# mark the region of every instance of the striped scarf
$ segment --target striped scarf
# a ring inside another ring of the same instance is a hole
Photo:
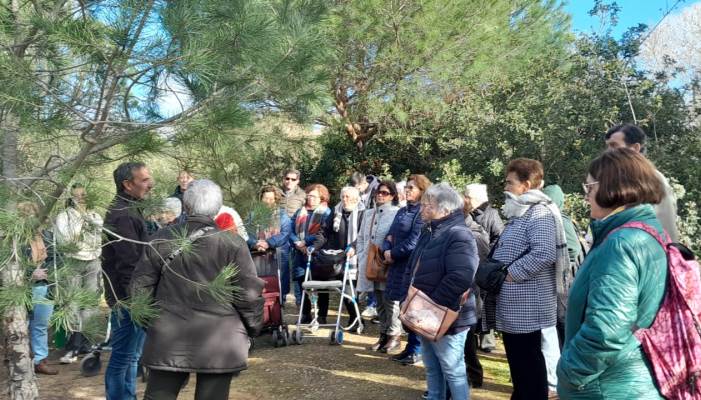
[[[301,241],[305,240],[306,235],[314,235],[320,230],[322,221],[328,210],[326,203],[320,203],[314,210],[310,218],[307,207],[302,207],[298,212],[297,218],[295,220],[295,233]],[[309,222],[307,223],[308,218]]]

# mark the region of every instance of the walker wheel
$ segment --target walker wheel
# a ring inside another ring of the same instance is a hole
[[[290,342],[291,340],[289,332],[287,328],[286,327],[283,331],[282,329],[282,343],[285,347],[290,345]]]
[[[301,328],[297,328],[296,332],[295,333],[295,338],[296,344],[300,345],[303,344],[304,338]]]
[[[80,364],[81,375],[85,377],[90,377],[97,376],[100,372],[102,364],[100,358],[100,353],[92,353],[83,358]]]
[[[342,329],[338,329],[336,332],[335,337],[336,344],[340,345],[343,344],[344,338],[344,333]]]
[[[275,348],[280,347],[281,343],[281,338],[279,333],[277,330],[273,330],[272,335],[273,345]]]

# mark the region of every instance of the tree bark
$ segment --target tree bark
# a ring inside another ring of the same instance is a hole
[[[16,306],[8,309],[3,316],[3,324],[4,350],[9,376],[9,384],[7,388],[7,393],[12,400],[26,400],[38,398],[38,389],[34,369],[34,364],[30,354],[30,341],[28,329],[27,310],[22,306]],[[0,183],[8,188],[12,192],[16,191],[17,168],[17,148],[19,128],[19,120],[10,109],[4,116],[0,125],[3,134],[2,165],[3,174],[6,179]],[[1,278],[3,287],[20,286],[25,284],[24,270],[19,262],[18,255],[21,250],[16,238],[12,238],[12,255],[8,263],[2,270]],[[7,208],[14,209],[15,204],[11,202]]]

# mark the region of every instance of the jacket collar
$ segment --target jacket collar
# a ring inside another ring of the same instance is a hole
[[[444,227],[449,227],[455,225],[459,223],[464,223],[465,218],[462,210],[457,210],[444,217],[430,222],[431,230],[435,231],[439,230]]]
[[[418,212],[419,211],[421,206],[420,203],[421,202],[412,203],[414,204],[410,203],[407,202],[406,209],[407,207],[407,211],[416,212]]]
[[[130,202],[139,202],[140,200],[128,194],[124,191],[121,190],[117,192],[116,197],[123,201]]]
[[[652,206],[648,204],[641,204],[643,205],[634,206],[602,220],[593,220],[590,225],[594,239],[594,246],[599,245],[606,237],[610,232],[623,225],[626,223],[633,221],[638,221],[655,218],[655,212]]]
[[[200,227],[207,226],[216,227],[216,224],[213,218],[208,216],[202,215],[188,215],[186,221],[187,225],[195,226],[199,228]]]

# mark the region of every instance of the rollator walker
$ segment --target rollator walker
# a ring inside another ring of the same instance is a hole
[[[314,249],[312,246],[307,249],[307,262],[305,270],[304,280],[302,284],[302,301],[297,321],[297,326],[294,334],[291,338],[292,344],[302,344],[304,339],[303,328],[308,328],[313,334],[321,327],[333,328],[329,335],[329,340],[331,345],[339,345],[343,343],[344,337],[344,330],[350,330],[357,325],[357,331],[359,334],[363,332],[364,326],[356,298],[355,288],[350,274],[358,271],[350,269],[350,260],[346,256],[343,268],[343,275],[342,280],[312,280],[311,262]],[[318,293],[340,293],[338,311],[335,323],[331,324],[320,324],[318,320]],[[347,326],[342,326],[341,321],[341,315],[345,298],[352,303],[356,313],[355,319]],[[306,324],[302,324],[303,311],[304,300],[309,295],[313,315],[311,323]],[[350,248],[349,246],[345,251],[345,255]]]

